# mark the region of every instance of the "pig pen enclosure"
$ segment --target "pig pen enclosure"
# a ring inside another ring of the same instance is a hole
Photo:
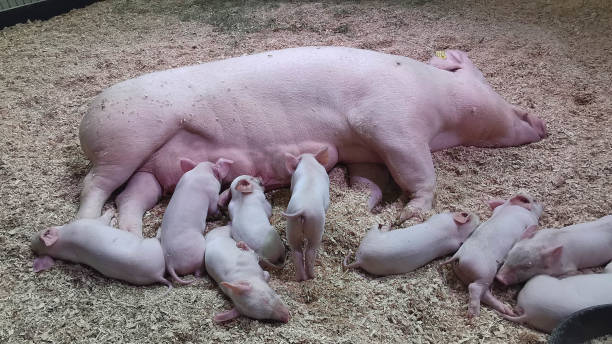
[[[164,297],[165,286],[134,287],[105,277],[82,265],[63,263],[38,275],[32,272],[31,236],[43,227],[70,222],[76,214],[81,181],[90,167],[79,146],[78,125],[92,98],[107,86],[149,72],[274,49],[314,45],[337,45],[376,50],[426,61],[435,51],[449,48],[465,50],[495,90],[510,102],[522,106],[547,121],[550,137],[540,142],[520,147],[499,149],[453,148],[433,154],[437,176],[436,203],[430,214],[444,211],[473,210],[485,221],[491,214],[485,200],[509,196],[521,188],[530,192],[545,205],[540,227],[558,227],[599,218],[612,211],[612,61],[612,6],[607,0],[517,1],[374,1],[294,2],[110,0],[97,3],[42,22],[36,21],[2,29],[0,38],[0,342],[107,343],[130,342],[369,343],[544,343],[546,335],[504,320],[486,306],[479,319],[466,319],[467,290],[448,268],[438,269],[439,259],[409,274],[377,278],[360,271],[341,271],[341,259],[355,250],[366,231],[373,223],[392,223],[401,208],[401,201],[392,197],[372,215],[366,211],[367,191],[363,186],[348,186],[343,166],[331,170],[331,200],[322,248],[317,263],[317,279],[302,283],[293,282],[293,264],[272,272],[271,284],[289,307],[293,318],[285,325],[242,318],[219,326],[212,322],[213,315],[232,306],[208,277],[174,289]],[[273,207],[272,223],[285,239],[285,221],[281,215],[290,197],[288,188],[267,193]],[[152,236],[160,224],[168,197],[144,216],[145,236]],[[514,306],[519,287],[502,288],[496,285],[493,293]],[[209,224],[209,228],[225,223],[221,220]]]

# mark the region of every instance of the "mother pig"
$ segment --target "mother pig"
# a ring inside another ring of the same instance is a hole
[[[185,157],[197,162],[225,158],[235,161],[225,183],[242,174],[260,176],[267,190],[290,185],[291,177],[284,165],[285,152],[294,155],[317,151],[323,146],[329,146],[328,170],[340,161],[350,168],[370,164],[372,168],[387,168],[401,189],[413,197],[402,212],[402,218],[410,217],[413,212],[432,208],[435,174],[430,152],[459,145],[490,147],[515,146],[540,140],[546,135],[544,121],[506,102],[486,82],[480,72],[463,52],[450,50],[426,64],[405,57],[343,47],[304,47],[267,52],[152,73],[117,84],[105,90],[94,99],[80,126],[81,146],[94,166],[85,178],[78,218],[97,218],[104,203],[114,190],[127,182],[126,188],[116,199],[120,214],[119,227],[139,232],[144,211],[155,205],[163,191],[171,191],[181,175],[177,158]]]

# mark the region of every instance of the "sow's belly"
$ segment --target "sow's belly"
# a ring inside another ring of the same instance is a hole
[[[324,146],[328,147],[329,158],[325,166],[328,171],[339,162],[379,162],[378,157],[371,151],[365,148],[346,141],[338,140],[339,136],[317,141],[308,140],[305,138],[295,139],[296,143],[285,143],[267,142],[244,144],[240,145],[236,143],[216,143],[210,142],[200,135],[192,133],[186,130],[181,130],[152,155],[138,170],[153,173],[165,192],[172,192],[182,174],[179,162],[181,158],[187,158],[196,162],[207,161],[215,162],[219,157],[234,161],[230,169],[230,173],[223,179],[223,184],[229,184],[235,178],[241,175],[252,175],[262,179],[267,190],[289,186],[291,182],[291,176],[285,166],[286,152],[296,156],[303,153],[315,153]]]

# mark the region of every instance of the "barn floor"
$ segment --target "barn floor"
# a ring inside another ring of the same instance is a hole
[[[323,249],[317,267],[318,279],[301,284],[292,281],[292,264],[272,274],[271,286],[281,295],[293,314],[288,325],[241,319],[220,326],[211,322],[214,314],[232,305],[207,278],[174,290],[164,298],[165,286],[136,287],[108,279],[83,266],[59,263],[54,269],[34,275],[29,240],[39,229],[68,222],[76,215],[81,180],[90,167],[79,146],[78,125],[91,99],[107,86],[144,73],[262,51],[308,45],[343,45],[402,55],[425,61],[437,50],[452,48],[466,50],[491,84],[505,99],[528,109],[548,122],[549,139],[527,146],[503,149],[455,148],[433,154],[438,178],[436,211],[474,210],[485,220],[490,216],[485,201],[494,197],[506,197],[520,189],[531,191],[545,206],[542,227],[558,227],[594,219],[612,213],[612,61],[612,8],[607,0],[469,1],[307,2],[179,1],[109,0],[46,21],[21,24],[0,31],[0,311],[0,342],[107,343],[130,342],[379,343],[544,343],[547,335],[507,322],[485,306],[479,319],[466,320],[467,291],[449,269],[437,269],[437,261],[406,275],[376,279],[360,271],[342,272],[341,259],[355,248],[372,223],[392,223],[401,206],[400,200],[389,202],[374,215],[365,211],[366,189],[348,187],[342,166],[331,171],[331,198]],[[280,214],[290,199],[287,189],[268,194],[274,208],[272,221],[283,237],[285,223]],[[145,215],[146,235],[151,236],[161,221],[167,199]],[[519,289],[495,287],[494,293],[512,305]]]

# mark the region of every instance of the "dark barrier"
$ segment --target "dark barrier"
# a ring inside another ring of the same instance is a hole
[[[0,29],[19,23],[26,22],[28,19],[33,20],[37,19],[44,20],[69,11],[75,8],[82,8],[98,0],[0,0]]]

